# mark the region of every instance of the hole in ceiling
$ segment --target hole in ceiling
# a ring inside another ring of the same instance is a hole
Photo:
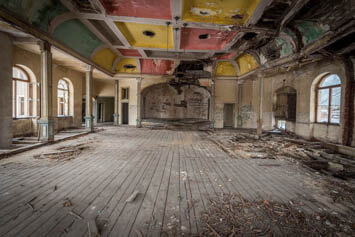
[[[154,37],[155,35],[156,34],[152,31],[146,30],[147,31],[143,31],[143,35],[150,37]]]
[[[258,34],[253,32],[249,32],[247,33],[243,36],[244,41],[245,40],[250,40],[254,39],[257,35]]]
[[[200,34],[199,37],[200,40],[207,39],[208,39],[210,38],[210,34]]]
[[[126,69],[132,69],[136,68],[136,66],[131,64],[125,64],[124,67]]]
[[[232,19],[240,20],[244,18],[244,16],[240,14],[236,14],[232,16]]]
[[[202,15],[207,15],[210,14],[206,11],[200,11],[198,12]]]

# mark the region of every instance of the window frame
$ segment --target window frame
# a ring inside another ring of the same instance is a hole
[[[339,119],[339,123],[332,123],[331,120],[331,111],[332,97],[332,93],[333,89],[338,88],[342,91],[342,84],[340,77],[336,74],[328,74],[324,76],[323,76],[321,80],[317,83],[316,92],[316,98],[315,115],[315,119],[316,123],[321,124],[331,125],[335,125],[339,126],[340,124],[340,117]],[[329,90],[328,95],[328,117],[327,122],[320,122],[318,121],[318,117],[319,97],[319,91],[324,90],[325,90],[327,89]],[[340,82],[340,84],[328,86],[321,87],[320,84],[330,76],[332,75],[336,75],[339,78]],[[342,92],[340,94],[340,110],[341,108]]]
[[[129,93],[130,93],[129,87],[121,87],[121,100],[129,100],[129,95],[130,97]],[[123,91],[126,91],[125,95],[126,93],[127,97],[123,98],[125,97],[123,97],[124,95]]]
[[[69,82],[68,82],[64,79],[60,79],[57,84],[57,117],[62,117],[60,118],[66,117],[70,117],[70,95]],[[67,100],[65,103],[65,97],[63,102],[60,102],[59,98],[63,98],[58,96],[58,92],[59,90],[62,91],[67,92]],[[59,85],[60,81],[63,81],[66,85],[66,89],[60,88],[59,89]],[[61,106],[63,106],[63,115],[58,113],[61,111]]]
[[[17,65],[13,65],[12,67],[12,71],[15,67],[18,71],[19,70],[25,75],[26,79],[16,78],[12,75],[13,88],[12,89],[14,94],[12,95],[13,97],[13,103],[12,105],[13,109],[13,113],[12,118],[15,119],[23,119],[30,118],[29,113],[30,115],[30,96],[29,98],[30,92],[30,77],[29,75],[24,69]],[[25,96],[24,98],[24,104],[27,103],[27,110],[28,114],[27,115],[19,116],[17,112],[18,105],[17,96],[17,81],[27,83],[27,101]]]

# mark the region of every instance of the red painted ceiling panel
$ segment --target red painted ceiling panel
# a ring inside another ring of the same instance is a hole
[[[148,18],[172,20],[171,7],[171,0],[101,0],[101,1],[109,15],[124,16]]]
[[[222,50],[228,42],[234,38],[237,32],[222,31],[209,29],[186,28],[182,28],[181,35],[181,49],[194,50]],[[206,39],[199,39],[200,35],[205,35]]]
[[[142,73],[149,74],[165,75],[166,74],[173,69],[174,61],[166,60],[162,60],[144,59],[140,59]]]
[[[120,53],[124,56],[130,56],[137,57],[141,57],[141,55],[138,50],[132,49],[118,49]]]
[[[218,59],[223,60],[227,60],[232,59],[235,55],[235,53],[233,52],[231,53],[227,53],[223,55],[218,57]]]

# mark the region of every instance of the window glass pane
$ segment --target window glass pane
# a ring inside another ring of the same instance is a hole
[[[13,109],[13,117],[16,117],[16,99],[15,101],[16,95],[16,89],[15,91],[16,86],[16,82],[17,81],[13,80],[13,92],[12,96],[13,102],[12,101]]]
[[[335,87],[337,88],[332,88],[331,93],[331,105],[330,112],[331,110],[330,122],[333,123],[340,123],[340,113],[341,95],[341,87]]]
[[[27,80],[26,74],[21,70],[15,67],[13,67],[13,78],[24,80]]]
[[[318,98],[317,117],[317,122],[328,122],[328,118],[329,100],[329,89],[320,89],[322,90],[318,90]]]
[[[339,85],[341,84],[341,80],[340,79],[337,75],[333,74],[331,75],[330,75],[323,79],[324,80],[320,83],[320,87],[326,87],[330,86]]]
[[[16,98],[17,102],[16,107],[16,113],[18,117],[21,117],[28,116],[28,83],[26,82],[21,81],[17,81],[16,84]]]

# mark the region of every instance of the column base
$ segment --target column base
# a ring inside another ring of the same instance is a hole
[[[210,128],[213,129],[214,129],[214,121],[211,121],[210,124]]]
[[[114,117],[114,124],[115,126],[119,126],[119,114],[115,114],[113,115]]]
[[[54,141],[54,136],[55,132],[54,131],[55,123],[54,119],[40,119],[39,121],[38,119],[38,124],[40,133],[40,137],[41,141],[45,141],[52,142]]]
[[[85,126],[88,131],[93,132],[94,130],[94,120],[93,116],[86,116],[85,119]]]
[[[141,120],[137,119],[136,122],[136,126],[137,128],[141,128],[142,127],[141,122]]]

